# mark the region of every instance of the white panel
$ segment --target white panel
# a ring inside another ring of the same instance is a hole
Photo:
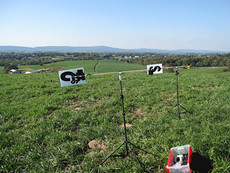
[[[85,79],[84,68],[75,68],[77,69],[73,69],[67,70],[59,71],[59,76],[61,84],[62,87],[67,86],[77,85],[80,84],[84,84],[86,83]]]

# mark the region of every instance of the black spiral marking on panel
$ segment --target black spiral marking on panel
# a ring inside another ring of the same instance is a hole
[[[151,66],[148,71],[149,71],[149,75],[153,75],[154,72],[159,71],[157,72],[161,71],[162,68],[159,66],[155,66],[153,69],[153,66]]]
[[[73,84],[77,83],[76,84],[81,80],[85,80],[85,76],[83,72],[83,70],[77,70],[76,74],[70,71],[67,71],[61,74],[60,78],[64,81],[71,81],[72,85]],[[71,76],[72,77],[67,77],[67,76]]]

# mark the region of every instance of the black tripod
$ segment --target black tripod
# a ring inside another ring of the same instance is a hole
[[[178,77],[179,73],[178,70],[178,66],[176,69],[176,75],[175,73],[176,77],[176,79],[177,85],[176,83],[177,95],[177,104],[172,107],[168,112],[168,113],[175,107],[177,107],[177,113],[180,120],[180,117],[179,106],[185,110],[187,112],[188,112],[184,107],[179,104],[179,99],[178,86]]]
[[[123,117],[124,127],[125,141],[111,153],[108,157],[103,160],[100,164],[101,165],[110,157],[120,148],[124,145],[125,145],[126,149],[126,154],[124,155],[125,157],[128,156],[131,158],[133,157],[130,157],[129,148],[131,151],[131,152],[135,159],[139,164],[142,170],[145,171],[144,167],[143,166],[137,157],[133,150],[131,146],[132,145],[137,148],[141,150],[141,149],[130,142],[129,142],[127,138],[126,123],[125,119],[124,104],[123,100],[124,96],[123,98],[122,87],[122,75],[121,77],[122,72],[119,73],[120,86],[121,92],[120,97],[121,95],[122,104],[123,114],[122,112]]]

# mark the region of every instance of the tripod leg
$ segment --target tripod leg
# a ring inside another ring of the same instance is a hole
[[[179,120],[180,120],[181,117],[180,116],[179,108],[179,104],[177,104],[177,112]]]
[[[132,146],[148,154],[150,154],[155,155],[144,150],[130,142],[129,142]]]
[[[110,157],[124,144],[126,143],[124,141],[120,146],[113,151],[109,156],[102,161],[99,165],[101,165]]]
[[[171,108],[168,110],[168,113],[175,107],[177,106],[177,104],[175,105]]]
[[[129,143],[128,144],[128,145],[130,149],[136,160],[139,164],[142,170],[145,172],[145,170],[141,163],[134,152]]]
[[[185,110],[186,112],[190,112],[188,110],[181,105],[179,103],[179,106]]]

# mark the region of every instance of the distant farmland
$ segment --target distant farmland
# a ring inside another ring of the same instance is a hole
[[[43,66],[36,65],[26,66],[19,66],[20,69],[25,69],[30,70],[28,69],[35,70],[44,68],[48,68],[52,70],[57,71],[71,69],[77,68],[84,67],[85,73],[95,73],[94,70],[95,65],[97,64],[96,68],[96,72],[98,73],[111,72],[115,72],[127,70],[137,70],[146,69],[146,66],[144,66],[136,64],[122,62],[118,61],[104,60],[100,60],[98,64],[96,63],[99,61],[95,60],[78,60],[74,61],[66,61],[48,64],[44,64]]]

